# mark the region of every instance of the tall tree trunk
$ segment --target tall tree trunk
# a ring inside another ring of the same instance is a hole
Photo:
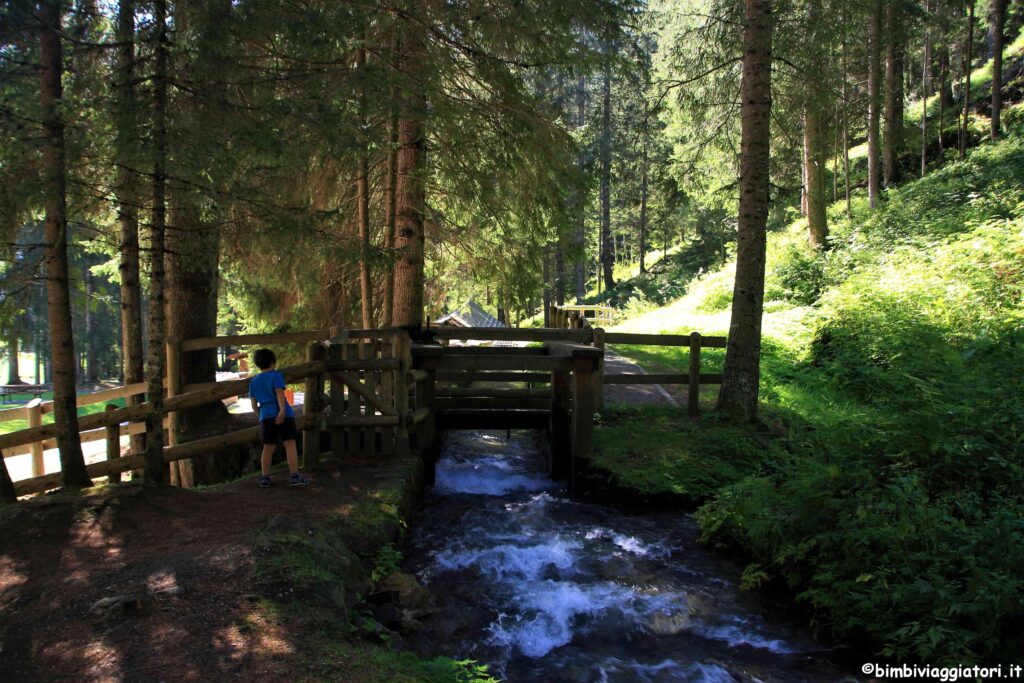
[[[842,15],[841,19],[843,36],[842,43],[842,140],[846,212],[848,218],[852,217],[851,188],[849,160],[849,128],[848,121],[849,109],[848,78],[849,74],[848,67],[848,52],[845,5],[841,8]]]
[[[577,219],[575,236],[576,260],[574,269],[575,301],[577,305],[582,304],[586,293],[587,260],[586,253],[585,214],[587,201],[585,195],[582,191],[577,201]],[[578,80],[577,91],[577,128],[584,126],[585,122],[586,85],[585,76],[581,75]],[[581,148],[577,161],[577,165],[581,172],[585,163],[584,152]]]
[[[364,329],[373,328],[374,324],[372,295],[370,227],[369,210],[369,170],[368,145],[364,133],[360,133],[360,151],[357,174],[357,214],[360,243],[360,264],[361,323]],[[365,124],[366,108],[366,52],[365,45],[367,32],[364,25],[361,31],[361,43],[356,53],[356,70],[363,80],[360,86],[359,105],[361,121]]]
[[[753,421],[757,418],[766,243],[766,227],[769,205],[772,21],[770,0],[744,0],[745,16],[741,94],[741,133],[740,188],[737,241],[737,265],[729,336],[718,408],[735,419]]]
[[[929,25],[930,15],[930,3],[926,0],[924,4],[925,20],[925,30],[922,60],[922,107],[921,130],[921,166],[920,171],[921,177],[925,177],[927,170],[928,113],[928,100],[930,89],[931,36]]]
[[[137,207],[141,199],[138,179],[134,171],[139,161],[137,112],[139,107],[135,87],[135,0],[121,0],[118,8],[116,73],[115,80],[115,118],[116,122],[115,155],[117,166],[115,191],[120,232],[119,260],[123,379],[125,384],[144,382],[144,359],[138,215]],[[141,454],[145,447],[144,434],[130,436],[130,454],[135,455]],[[136,405],[144,400],[140,395],[127,398],[127,405]]]
[[[405,327],[419,327],[423,320],[424,296],[424,252],[425,248],[424,219],[425,204],[424,171],[424,132],[425,98],[414,86],[422,55],[423,37],[420,28],[408,20],[403,20],[404,25],[402,34],[398,71],[411,80],[403,89],[399,104],[396,203],[396,231],[395,246],[398,256],[394,272],[393,325]]]
[[[397,160],[398,127],[396,112],[393,108],[389,114],[388,131],[388,143],[386,159],[384,207],[385,239],[384,244],[386,253],[391,257],[395,245]],[[382,318],[382,326],[388,326],[392,324],[393,317],[394,283],[393,266],[385,276],[384,291],[384,308]],[[392,102],[397,98],[397,93],[393,91],[392,96]]]
[[[601,259],[605,291],[615,286],[614,277],[614,255],[611,235],[610,220],[611,151],[611,109],[610,87],[611,81],[610,66],[606,64],[603,76],[603,98],[602,127],[600,143],[600,200],[601,222],[601,242],[602,248]]]
[[[868,148],[868,184],[869,204],[871,209],[878,209],[881,183],[880,172],[880,142],[879,119],[881,101],[880,96],[881,71],[880,64],[881,34],[881,0],[872,0],[868,22],[868,122],[867,126]]]
[[[646,249],[648,213],[647,207],[648,201],[648,160],[649,132],[645,122],[643,133],[643,145],[641,161],[641,199],[639,221],[639,273],[646,273],[645,255],[646,257]]]
[[[805,144],[807,159],[807,209],[809,236],[809,243],[816,248],[824,248],[828,234],[825,189],[825,156],[820,107],[820,103],[811,95],[805,105]]]
[[[993,39],[991,110],[991,117],[990,138],[995,141],[999,136],[1001,131],[1000,119],[1002,104],[1001,90],[1002,86],[1002,60],[1005,38],[1004,29],[1007,5],[1007,0],[991,0],[991,28]]]
[[[564,305],[565,301],[565,280],[566,274],[565,265],[565,257],[563,239],[560,235],[555,246],[555,303],[560,306]]]
[[[7,384],[17,384],[21,383],[19,363],[19,355],[20,351],[19,336],[18,332],[12,332],[9,338],[8,347],[8,371]]]
[[[968,0],[968,18],[963,59],[963,73],[964,79],[962,117],[959,140],[959,159],[965,159],[969,132],[969,118],[971,99],[971,73],[973,61],[974,6],[974,0]]]
[[[903,78],[902,67],[902,11],[891,2],[886,4],[886,47],[884,89],[884,112],[883,157],[884,184],[888,187],[894,185],[898,178],[898,159],[902,142],[902,82]]]
[[[69,283],[64,122],[62,118],[62,87],[61,4],[59,0],[45,0],[39,4],[40,42],[40,100],[43,117],[44,135],[42,165],[45,196],[44,253],[43,263],[47,289],[47,304],[53,375],[54,412],[57,431],[56,437],[60,455],[63,485],[72,487],[91,486],[81,447],[77,416],[75,358]]]
[[[149,245],[149,315],[147,361],[148,385],[147,398],[153,409],[147,419],[147,445],[144,473],[145,482],[150,485],[165,484],[167,468],[164,462],[163,452],[165,440],[163,428],[164,408],[164,376],[166,368],[165,339],[165,280],[164,262],[166,219],[166,186],[167,138],[166,123],[167,101],[167,0],[154,0],[154,61],[152,135],[153,168],[152,183],[152,216],[148,231]]]
[[[552,290],[550,284],[551,270],[550,266],[549,247],[545,246],[542,259],[542,279],[543,283],[542,296],[542,309],[543,325],[545,328],[550,327],[550,310],[552,299]]]
[[[93,300],[95,292],[94,279],[89,268],[89,262],[87,259],[83,267],[83,278],[85,286],[84,313],[84,325],[86,353],[85,383],[96,384],[99,380],[97,363],[98,357],[96,339],[95,313]]]

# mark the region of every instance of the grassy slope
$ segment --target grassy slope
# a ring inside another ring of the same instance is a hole
[[[865,637],[890,657],[965,662],[1021,645],[1010,632],[1022,618],[1024,548],[1024,384],[1024,304],[1024,140],[1015,138],[974,150],[969,158],[888,193],[884,210],[872,216],[858,199],[851,222],[841,218],[839,205],[832,210],[833,249],[824,256],[806,249],[802,221],[769,238],[762,392],[766,427],[742,430],[723,443],[715,433],[727,428],[710,415],[681,438],[670,420],[614,415],[598,437],[604,463],[641,487],[701,494],[702,488],[679,479],[697,463],[712,468],[706,480],[738,483],[721,489],[699,513],[707,540],[741,548],[755,559],[748,572],[749,582],[783,579],[814,607],[818,621],[841,637]],[[727,329],[732,272],[728,266],[688,285],[685,297],[628,320],[621,328],[632,331],[721,333]],[[665,348],[619,349],[649,365],[685,370],[686,354]],[[701,438],[726,444],[712,459],[700,456]],[[634,430],[644,424],[641,443],[621,438],[616,425]],[[662,444],[654,457],[643,456],[650,444]]]

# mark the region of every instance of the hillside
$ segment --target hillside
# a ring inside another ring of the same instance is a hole
[[[1018,633],[1024,601],[1024,495],[1024,276],[1024,139],[1019,136],[973,149],[966,161],[950,163],[922,179],[888,191],[882,209],[872,215],[862,197],[855,198],[851,220],[840,203],[830,208],[831,249],[818,253],[805,246],[806,223],[797,221],[769,238],[761,396],[764,407],[761,440],[768,440],[756,466],[747,465],[697,513],[707,542],[738,548],[753,559],[745,574],[749,585],[781,581],[812,609],[815,622],[839,638],[862,638],[892,657],[962,663],[1022,651]],[[628,331],[726,333],[728,326],[733,264],[684,283],[651,281],[653,291],[677,288],[686,293],[669,304],[633,315],[619,327]],[[620,349],[651,368],[685,368],[685,354],[660,348]],[[720,431],[721,423],[711,414],[702,426]],[[736,452],[737,462],[750,463],[750,452]]]

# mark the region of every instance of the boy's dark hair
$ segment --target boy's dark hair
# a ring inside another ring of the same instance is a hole
[[[256,365],[260,370],[265,370],[275,364],[277,359],[273,351],[267,348],[263,348],[256,351],[253,358]]]

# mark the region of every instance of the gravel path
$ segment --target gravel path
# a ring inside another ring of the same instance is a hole
[[[609,404],[614,403],[636,405],[672,405],[678,407],[678,404],[660,384],[614,384],[604,386],[603,391],[604,401]],[[614,353],[606,350],[605,361],[605,374],[645,374],[643,368],[637,364]]]

